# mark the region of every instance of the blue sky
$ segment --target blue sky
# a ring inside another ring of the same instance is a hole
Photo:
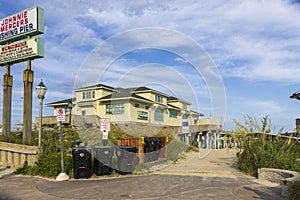
[[[295,127],[295,118],[300,118],[300,101],[290,99],[289,96],[300,89],[300,20],[300,5],[297,1],[279,0],[262,1],[258,0],[248,1],[213,0],[209,1],[156,1],[152,0],[128,1],[97,1],[67,0],[37,1],[30,0],[17,2],[0,1],[0,19],[37,5],[45,9],[45,32],[42,36],[45,40],[45,58],[34,60],[31,65],[35,73],[34,88],[43,79],[48,89],[45,100],[46,103],[71,97],[74,85],[82,76],[82,69],[85,73],[88,65],[95,64],[92,58],[96,49],[109,39],[130,30],[154,27],[174,31],[197,43],[203,50],[199,55],[205,56],[216,68],[215,73],[219,73],[226,97],[223,102],[227,112],[222,114],[212,111],[215,117],[224,121],[225,129],[233,129],[232,119],[243,120],[243,115],[248,114],[259,119],[269,114],[274,130],[284,127],[284,131],[292,131]],[[157,49],[153,48],[137,49],[119,56],[112,62],[102,77],[97,77],[101,82],[113,86],[140,86],[143,80],[145,85],[189,101],[193,103],[193,109],[201,113],[205,114],[204,118],[208,118],[212,109],[212,98],[214,91],[214,86],[207,82],[205,74],[200,75],[195,72],[193,66],[186,57],[167,50],[181,47],[183,37],[169,37],[159,42],[166,49]],[[14,77],[13,96],[13,109],[12,124],[22,123],[23,101],[23,83],[22,78],[26,63],[22,63],[11,66],[11,73]],[[33,101],[33,115],[38,116],[38,100],[34,92]],[[52,115],[53,110],[49,108],[44,108],[44,115]],[[85,76],[82,85],[96,82],[88,80],[90,76]],[[135,41],[142,38],[140,34],[130,40]],[[6,68],[1,68],[1,82]],[[147,43],[158,42],[147,38]],[[146,76],[155,72],[157,76]],[[0,103],[2,108],[2,89]],[[104,70],[100,67],[93,70]]]

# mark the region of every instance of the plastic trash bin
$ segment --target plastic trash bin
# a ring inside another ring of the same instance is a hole
[[[112,158],[114,154],[114,147],[110,146],[103,146],[99,147],[93,147],[94,159],[94,165],[95,173],[97,176],[106,175],[110,175],[112,172],[112,167],[111,169],[112,163]]]
[[[74,173],[74,177],[75,179],[82,178],[87,178],[91,177],[92,173],[91,162],[91,152],[92,152],[91,148],[73,148],[72,151],[73,161]]]
[[[154,142],[153,147],[153,161],[154,161],[158,160],[160,152],[162,141],[160,138],[153,138],[153,144]]]
[[[124,174],[133,173],[135,167],[138,162],[137,161],[138,157],[137,156],[138,148],[137,148],[133,146],[118,146],[116,149],[118,171],[120,174]]]
[[[153,146],[152,142],[153,144],[152,138],[144,138],[144,144],[145,142],[144,146],[145,160],[145,162],[150,162],[154,159],[152,158],[153,156]]]

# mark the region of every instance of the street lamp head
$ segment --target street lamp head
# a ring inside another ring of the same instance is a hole
[[[72,108],[73,104],[72,106],[72,101],[68,101],[68,108]]]
[[[41,81],[36,88],[37,94],[39,99],[44,99],[47,89],[47,88],[44,84],[42,80]]]

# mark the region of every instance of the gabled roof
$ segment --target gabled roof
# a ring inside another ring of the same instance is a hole
[[[146,101],[151,102],[153,101],[150,100],[140,96],[133,93],[132,92],[132,88],[125,89],[123,88],[116,88],[116,91],[118,92],[114,92],[114,93],[101,98],[99,98],[99,100],[103,100],[122,99],[135,98]]]
[[[191,110],[192,113],[200,116],[204,116],[204,114]]]
[[[110,90],[114,90],[114,87],[109,86],[104,84],[95,84],[97,85],[93,85],[79,88],[75,89],[75,91],[86,89],[99,88],[105,88]]]
[[[127,88],[133,92],[131,93],[140,93],[151,92],[159,94],[167,97],[168,95],[153,89],[146,87],[142,86],[142,87],[129,88]]]
[[[191,105],[191,103],[177,98],[177,97],[172,96],[168,96],[167,98],[168,102],[171,102],[172,101],[185,103]]]
[[[76,99],[75,97],[73,98],[71,98],[58,101],[46,104],[44,104],[48,107],[52,107],[62,105],[68,105],[69,102],[73,102],[77,100]]]

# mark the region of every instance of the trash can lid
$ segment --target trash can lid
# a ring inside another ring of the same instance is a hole
[[[138,148],[134,146],[118,146],[117,148],[128,151],[128,152],[132,152],[136,153],[138,150]]]

